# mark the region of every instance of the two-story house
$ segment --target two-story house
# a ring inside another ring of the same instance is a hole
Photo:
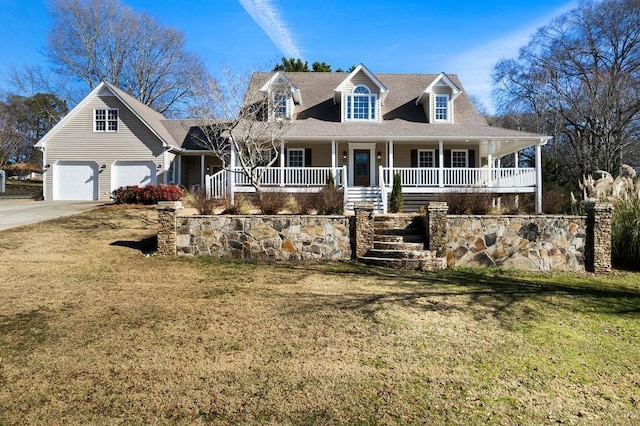
[[[255,102],[259,97],[277,96],[268,103],[274,107],[263,119],[292,121],[280,140],[279,159],[263,177],[261,188],[289,192],[320,190],[331,173],[338,187],[344,188],[347,211],[357,201],[373,201],[379,211],[385,211],[394,175],[400,174],[404,194],[427,199],[438,194],[455,191],[506,194],[535,193],[537,212],[542,210],[542,173],[540,149],[551,137],[490,126],[476,111],[456,75],[444,74],[374,74],[362,64],[349,73],[255,73],[250,83],[246,102]],[[238,167],[235,153],[230,153],[230,164],[223,165],[217,157],[194,141],[189,132],[198,124],[193,120],[168,120],[109,83],[101,83],[35,146],[44,151],[45,199],[108,199],[111,191],[126,184],[169,183],[181,184],[188,188],[205,187],[212,197],[232,197],[235,193],[255,191],[242,174],[235,172]],[[528,149],[535,150],[535,167],[519,167],[518,152]],[[503,167],[500,158],[515,153],[515,167]]]

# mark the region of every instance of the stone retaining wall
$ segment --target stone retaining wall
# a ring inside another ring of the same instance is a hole
[[[448,238],[445,246],[448,266],[489,267],[512,267],[519,270],[548,271],[585,271],[586,217],[578,216],[448,216]]]
[[[351,259],[352,255],[350,228],[350,218],[342,216],[309,216],[287,215],[268,216],[254,215],[241,216],[237,215],[221,215],[219,216],[178,216],[176,220],[176,255],[181,256],[193,256],[204,255],[223,258],[266,260],[334,260]]]
[[[585,203],[586,216],[448,216],[446,203],[435,203],[427,207],[426,233],[429,249],[447,258],[447,266],[466,266],[511,267],[522,270],[545,271],[588,271],[603,274],[611,272],[611,225],[612,205],[605,203]],[[355,253],[372,246],[373,216],[368,209],[358,209],[355,217],[282,215],[270,216],[253,215],[243,216],[178,216],[177,212],[182,208],[181,202],[165,202],[158,205],[159,221],[158,250],[161,255],[193,256],[200,255],[240,259],[287,260],[341,260],[355,258]]]

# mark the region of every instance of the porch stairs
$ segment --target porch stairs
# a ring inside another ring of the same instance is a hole
[[[395,214],[391,215],[380,215],[374,216],[374,235],[373,248],[357,260],[368,265],[398,269],[421,270],[440,270],[446,268],[446,259],[437,257],[434,251],[425,250],[426,240],[426,234],[423,222],[423,217],[419,215]]]
[[[379,187],[347,187],[346,201],[344,210],[347,212],[353,212],[355,204],[365,203],[370,204],[374,207],[374,213],[383,213],[383,208],[381,190]]]

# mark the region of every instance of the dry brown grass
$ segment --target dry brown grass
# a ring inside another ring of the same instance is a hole
[[[544,424],[557,422],[593,424],[638,424],[640,388],[639,275],[622,275],[606,280],[546,275],[531,278],[500,271],[453,271],[432,275],[367,268],[349,263],[265,264],[214,261],[207,259],[166,259],[147,254],[153,245],[155,210],[108,208],[38,225],[0,232],[0,424],[191,424],[195,423],[340,424]]]

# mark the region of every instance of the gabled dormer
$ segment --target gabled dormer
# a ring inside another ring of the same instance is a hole
[[[261,87],[260,91],[264,93],[269,107],[269,120],[294,119],[295,115],[294,106],[301,104],[301,95],[300,91],[282,71],[278,71]]]
[[[334,104],[339,104],[341,107],[341,122],[348,122],[356,121],[360,122],[380,122],[382,118],[381,108],[388,93],[388,90],[381,81],[362,64],[359,64],[334,90]]]
[[[454,123],[454,101],[461,92],[460,88],[442,71],[434,80],[420,95],[416,101],[416,105],[422,105],[427,116],[428,122],[433,123]]]

